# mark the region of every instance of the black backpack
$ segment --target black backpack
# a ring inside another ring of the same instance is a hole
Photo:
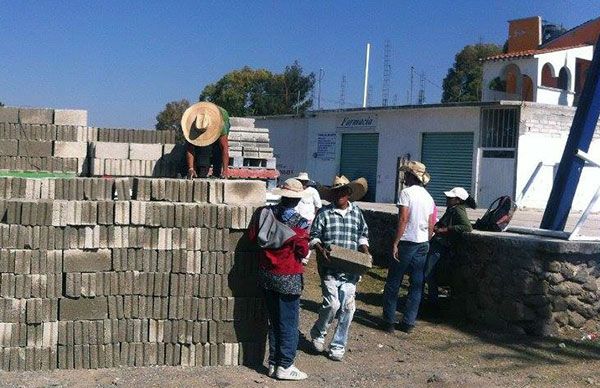
[[[475,222],[474,227],[475,229],[485,231],[493,231],[497,232],[505,230],[510,222],[517,207],[516,203],[512,200],[510,196],[501,196],[492,202],[492,203],[484,215]]]

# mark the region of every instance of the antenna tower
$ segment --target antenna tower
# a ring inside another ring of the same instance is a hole
[[[425,81],[425,73],[423,72],[418,76],[420,77],[419,82],[420,87],[418,97],[418,104],[421,105],[425,103],[425,91],[424,87]]]
[[[345,107],[345,99],[346,79],[346,75],[343,75],[341,81],[340,89],[339,104],[339,108],[342,109]]]
[[[384,53],[383,79],[382,92],[382,106],[388,106],[389,94],[391,74],[391,48],[390,41],[386,40],[385,44]]]

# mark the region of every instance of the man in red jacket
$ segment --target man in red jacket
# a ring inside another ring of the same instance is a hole
[[[309,222],[294,209],[304,194],[304,189],[299,180],[289,178],[280,189],[274,189],[274,193],[282,196],[281,202],[277,205],[258,209],[251,222],[248,232],[250,240],[257,243],[262,249],[263,253],[259,263],[259,282],[263,290],[269,318],[269,368],[268,375],[283,380],[302,380],[307,378],[307,374],[295,367],[293,363],[295,358],[298,342],[299,303],[303,285],[303,268],[302,259],[309,254],[308,235]]]

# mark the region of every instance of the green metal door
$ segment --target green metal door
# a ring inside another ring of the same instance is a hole
[[[431,182],[426,186],[438,206],[445,206],[445,197],[443,192],[458,186],[462,187],[471,193],[472,187],[473,140],[473,132],[466,132],[464,133],[424,133],[422,139],[422,160],[431,176]]]
[[[363,133],[361,134],[342,134],[342,141],[340,169],[340,174],[345,175],[348,179],[352,180],[363,177],[368,180],[368,191],[366,195],[362,200],[365,201],[374,201],[376,192],[378,152],[378,133]]]

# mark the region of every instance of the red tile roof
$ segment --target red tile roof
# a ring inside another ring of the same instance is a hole
[[[551,52],[561,51],[576,48],[590,46],[586,44],[573,45],[575,46],[552,48],[521,51],[517,52],[505,53],[493,56],[483,59],[485,61],[490,61],[512,59],[516,59],[520,58],[531,57],[535,55],[548,53]]]

